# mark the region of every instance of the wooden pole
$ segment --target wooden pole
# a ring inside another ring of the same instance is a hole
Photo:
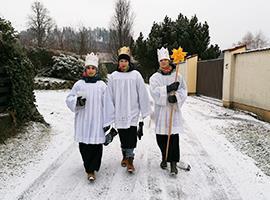
[[[173,112],[173,104],[171,104],[170,117],[169,125],[168,136],[166,150],[165,159],[167,162],[169,147],[170,139],[172,128]],[[178,78],[179,64],[179,62],[176,67],[175,82],[176,82]],[[175,94],[175,91],[172,93]]]

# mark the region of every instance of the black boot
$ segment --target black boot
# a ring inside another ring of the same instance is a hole
[[[170,162],[171,168],[171,175],[176,175],[178,173],[177,166],[175,161],[171,161],[173,162]]]
[[[166,160],[162,160],[160,164],[160,166],[162,169],[166,169],[167,167],[167,161]]]

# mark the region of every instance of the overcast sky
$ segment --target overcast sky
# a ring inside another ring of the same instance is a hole
[[[254,1],[248,0],[184,0],[131,0],[132,9],[135,14],[134,37],[137,38],[140,31],[147,37],[154,21],[161,22],[166,15],[175,20],[180,12],[189,18],[196,14],[200,22],[207,21],[210,27],[211,44],[217,43],[222,49],[231,47],[232,43],[239,41],[248,30],[254,33],[262,31],[267,38],[270,39],[270,0],[258,0]],[[58,26],[72,26],[76,28],[82,25],[93,28],[98,27],[108,27],[114,8],[115,0],[76,0],[72,1],[68,0],[41,0],[45,7],[50,11],[50,15],[55,21]],[[26,28],[27,17],[31,12],[31,5],[34,0],[0,0],[0,16],[11,21],[14,27],[19,31]]]

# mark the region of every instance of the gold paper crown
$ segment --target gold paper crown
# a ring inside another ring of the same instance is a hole
[[[123,47],[121,47],[118,51],[118,55],[125,54],[129,56],[130,56],[130,48],[125,46]]]

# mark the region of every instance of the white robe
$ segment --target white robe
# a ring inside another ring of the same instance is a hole
[[[113,121],[116,128],[125,129],[131,126],[137,126],[138,121],[139,117],[144,118],[150,115],[151,110],[150,109],[150,103],[148,93],[143,79],[141,75],[138,71],[134,70],[129,72],[120,72],[116,71],[111,74],[108,81],[108,91],[110,100],[114,106],[114,115],[111,115],[112,119],[110,120],[107,119],[106,121]],[[108,123],[105,124],[108,125]]]
[[[171,106],[167,99],[168,97],[166,86],[169,85],[175,81],[175,72],[169,75],[163,75],[157,72],[150,77],[150,93],[154,100],[154,106],[155,130],[156,134],[168,135],[170,118]],[[179,87],[175,94],[177,99],[177,103],[173,107],[174,111],[173,112],[172,129],[171,134],[178,134],[183,132],[183,120],[181,112],[181,108],[187,97],[187,89],[186,84],[181,74],[178,78],[179,83],[180,81]]]
[[[103,130],[104,120],[104,97],[106,88],[106,84],[102,81],[98,81],[95,83],[87,83],[83,80],[78,80],[74,85],[71,91],[68,95],[66,99],[66,103],[69,109],[73,112],[75,112],[75,125],[74,123],[75,134],[74,138],[76,142],[81,142],[87,144],[101,144],[105,142],[105,134]],[[83,92],[86,98],[86,104],[82,107],[76,106],[78,94]]]

